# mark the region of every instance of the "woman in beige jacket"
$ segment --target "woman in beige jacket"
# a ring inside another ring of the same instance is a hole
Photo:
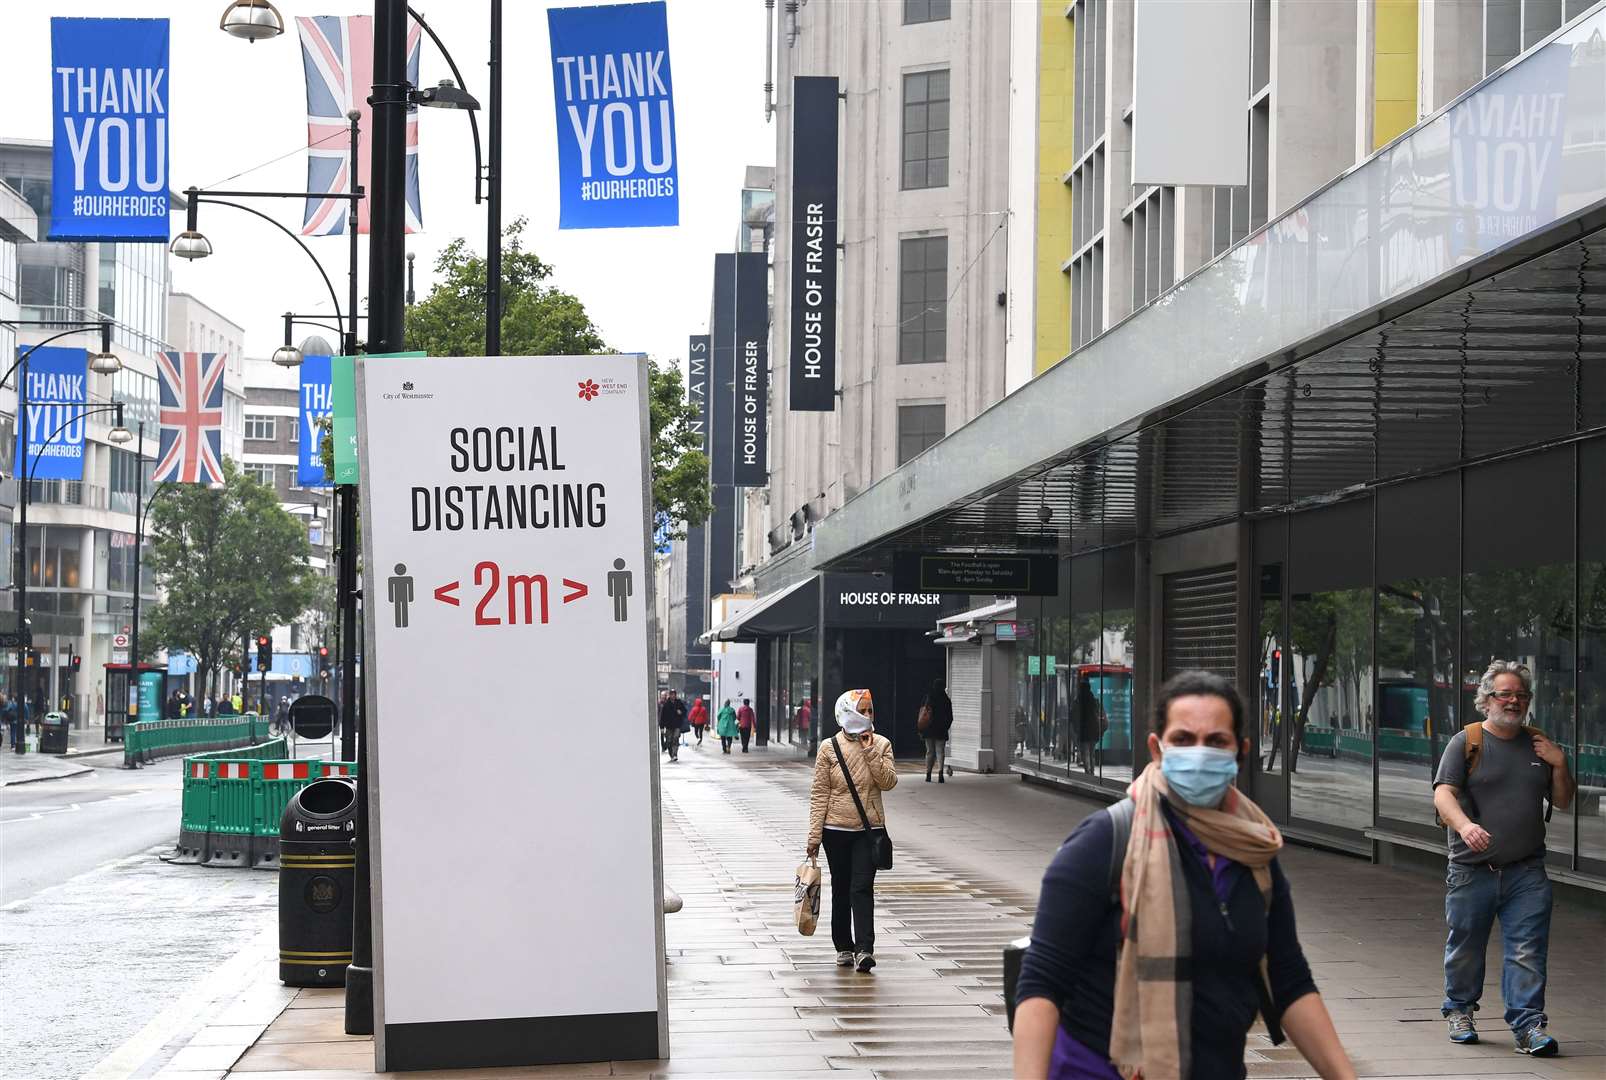
[[[884,828],[886,821],[880,792],[893,788],[897,781],[890,741],[873,732],[873,705],[869,689],[845,691],[836,702],[836,720],[842,733],[823,742],[817,755],[810,798],[810,818],[807,851],[814,858],[823,841],[831,879],[831,925],[837,965],[868,973],[874,966],[873,888],[876,870],[872,856],[870,837],[849,788],[845,772],[849,774],[872,827]]]

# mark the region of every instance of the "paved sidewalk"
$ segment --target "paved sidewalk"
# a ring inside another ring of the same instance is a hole
[[[679,764],[664,766],[664,844],[667,880],[685,898],[685,910],[667,919],[672,1060],[453,1073],[465,1077],[830,1077],[840,1080],[1005,1076],[1011,1051],[1001,1002],[1000,946],[1028,929],[1040,873],[1058,842],[1095,804],[1009,777],[959,776],[945,785],[928,784],[911,768],[886,800],[899,864],[877,882],[877,971],[870,977],[835,968],[826,925],[806,940],[791,925],[791,881],[803,841],[809,772],[789,749],[723,756],[714,745],[683,750]],[[1365,1077],[1481,1076],[1503,1080],[1603,1075],[1606,1065],[1600,1020],[1606,999],[1606,917],[1599,906],[1557,905],[1551,956],[1551,1029],[1564,1044],[1564,1057],[1541,1061],[1516,1056],[1500,1024],[1497,976],[1488,988],[1484,1045],[1450,1047],[1438,1016],[1443,889],[1434,878],[1292,847],[1284,860],[1298,900],[1302,940],[1341,1034]],[[342,1079],[371,1075],[372,1042],[343,1035],[341,993],[303,990],[247,1049],[239,1027],[215,1020],[160,1076]],[[1247,1064],[1251,1078],[1313,1076],[1294,1051],[1252,1034]],[[273,968],[264,965],[260,981],[272,983]],[[1490,972],[1499,971],[1496,942]]]

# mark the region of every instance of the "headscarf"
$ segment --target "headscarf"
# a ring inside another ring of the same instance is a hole
[[[866,688],[845,691],[837,700],[835,710],[836,719],[839,727],[848,734],[857,735],[869,730],[873,722],[873,706],[871,692]]]
[[[1272,885],[1270,864],[1284,843],[1278,828],[1254,802],[1235,788],[1229,790],[1219,809],[1194,807],[1171,795],[1157,761],[1150,763],[1127,790],[1134,803],[1134,816],[1120,881],[1122,947],[1118,955],[1109,1056],[1123,1077],[1145,1080],[1178,1080],[1191,1074],[1191,904],[1182,871],[1178,841],[1162,809],[1162,798],[1210,852],[1249,867],[1264,901],[1269,907]],[[1266,980],[1266,960],[1262,957],[1260,979]]]

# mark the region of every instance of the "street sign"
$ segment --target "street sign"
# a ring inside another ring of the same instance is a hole
[[[301,695],[289,706],[289,717],[292,729],[298,738],[315,741],[329,737],[334,727],[336,715],[336,704],[329,698],[319,695]]]
[[[125,633],[120,633],[112,635],[112,647],[119,649],[124,649],[128,648],[130,643],[129,636]]]
[[[377,1071],[653,1058],[667,1054],[651,651],[652,573],[647,515],[647,363],[639,356],[357,359],[356,370],[367,596],[368,716],[384,718],[372,728],[366,768],[371,790],[375,929]],[[583,739],[564,738],[578,716],[586,719]],[[529,978],[531,971],[562,971],[561,979]],[[529,828],[527,840],[509,843],[509,830]],[[449,734],[465,752],[441,753]],[[536,711],[508,708],[518,701],[539,701]]]
[[[1058,558],[1051,554],[1026,553],[1002,555],[940,555],[915,552],[902,552],[894,555],[894,584],[901,589],[1018,596],[1053,596],[1058,594]]]

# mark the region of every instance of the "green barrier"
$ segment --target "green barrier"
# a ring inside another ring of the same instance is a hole
[[[166,861],[217,866],[248,866],[277,869],[280,821],[287,803],[296,793],[317,779],[339,776],[356,777],[356,764],[308,759],[284,760],[287,743],[282,737],[236,751],[223,751],[187,757],[184,761],[180,835],[176,850]]]
[[[130,768],[169,757],[246,747],[261,743],[268,738],[269,720],[254,713],[240,716],[218,717],[196,717],[137,722],[126,725],[124,742],[125,766]]]

